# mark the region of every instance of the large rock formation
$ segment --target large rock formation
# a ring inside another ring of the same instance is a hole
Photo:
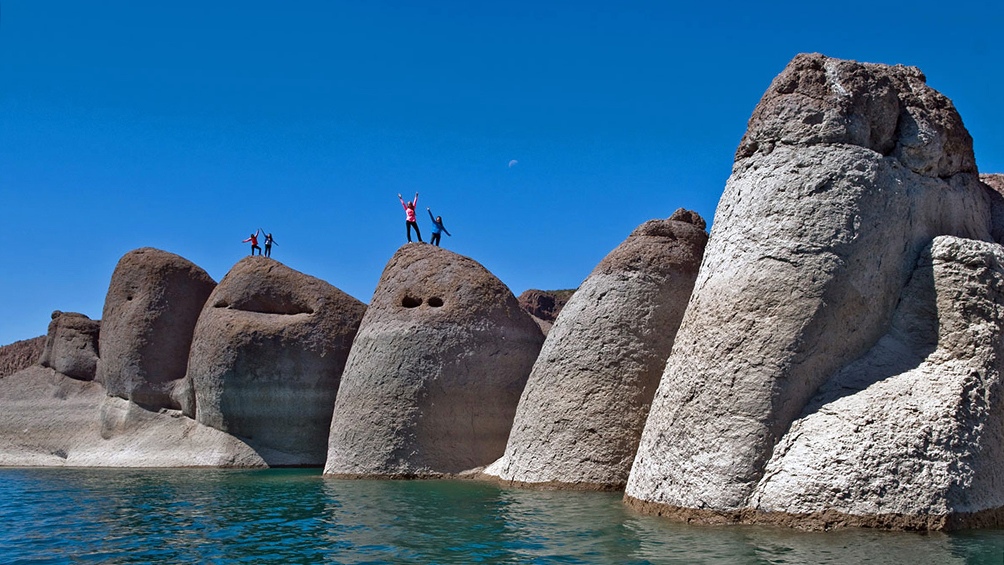
[[[817,55],[800,55],[776,78],[754,112],[719,206],[702,268],[653,404],[626,490],[627,500],[640,509],[694,517],[717,515],[733,519],[746,508],[779,441],[822,384],[850,362],[869,351],[889,329],[896,305],[922,250],[938,234],[992,241],[994,195],[978,179],[970,138],[950,101],[927,86],[920,70],[836,60]]]
[[[182,257],[153,248],[141,248],[125,254],[118,263],[112,275],[103,310],[99,344],[100,356],[97,369],[97,380],[103,383],[109,395],[123,398],[150,409],[180,408],[180,404],[174,396],[175,389],[184,377],[195,324],[206,300],[216,284],[205,271]]]
[[[99,356],[98,352],[100,323],[80,313],[65,313],[57,310],[52,313],[52,319],[49,325],[44,350],[39,360],[41,366],[50,368],[69,377],[81,380],[94,380]]]
[[[498,279],[473,260],[430,245],[406,244],[391,258],[384,271],[352,347],[334,409],[325,474],[343,476],[404,477],[449,475],[489,464],[502,455],[520,394],[544,338],[539,328],[518,305],[514,296]]]
[[[366,308],[364,304],[324,281],[296,271],[272,259],[249,256],[236,264],[213,291],[198,319],[188,366],[188,392],[183,412],[203,424],[240,437],[255,448],[271,465],[324,465],[328,433],[339,380],[354,337]]]
[[[17,341],[8,345],[0,346],[0,378],[8,376],[37,363],[44,350],[47,336],[39,336],[34,338]]]
[[[520,401],[505,455],[485,472],[512,483],[581,488],[624,488],[648,411],[697,276],[707,239],[704,219],[680,209],[670,219],[647,221],[603,259],[568,302],[546,339]]]
[[[791,514],[799,515],[798,524],[829,528],[833,523],[902,528],[938,529],[1002,524],[1004,501],[1004,423],[1002,373],[1004,355],[1004,247],[996,244],[939,236],[923,253],[895,312],[891,329],[863,356],[841,370],[820,390],[778,445],[753,496],[751,506],[765,515],[762,519],[792,522]]]

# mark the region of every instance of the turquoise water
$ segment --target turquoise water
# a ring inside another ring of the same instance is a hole
[[[623,506],[618,494],[511,490],[478,483],[455,481],[350,481],[323,479],[318,471],[0,469],[0,563],[563,563],[747,563],[796,564],[815,563],[1004,564],[1004,530],[926,535],[862,530],[810,533],[759,527],[694,527],[636,514]]]

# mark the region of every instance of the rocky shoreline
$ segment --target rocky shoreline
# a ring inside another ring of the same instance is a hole
[[[950,100],[930,87],[917,68],[853,62],[809,54],[796,56],[768,88],[748,123],[709,236],[704,219],[686,209],[639,226],[573,291],[528,291],[518,298],[477,261],[431,245],[405,244],[390,258],[368,306],[329,284],[265,257],[244,258],[218,283],[185,258],[148,247],[127,253],[112,274],[101,321],[56,310],[46,336],[0,348],[0,465],[39,466],[214,467],[323,466],[326,476],[361,478],[467,478],[527,489],[623,490],[630,508],[684,522],[769,524],[804,529],[851,527],[939,530],[1004,526],[1004,175],[979,175],[968,131]]]

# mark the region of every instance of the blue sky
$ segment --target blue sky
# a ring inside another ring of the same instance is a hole
[[[711,221],[748,118],[769,83],[798,52],[819,52],[833,57],[921,67],[930,85],[953,99],[972,135],[981,172],[1004,172],[1004,49],[997,32],[1004,27],[1004,9],[999,2],[704,2],[548,2],[248,1],[0,0],[0,227],[3,233],[1,344],[44,334],[51,310],[78,311],[99,319],[110,275],[122,253],[149,245],[185,256],[219,280],[249,249],[241,240],[259,226],[275,233],[273,257],[368,302],[387,261],[405,239],[403,213],[395,195],[419,193],[420,223],[428,240],[427,205],[443,218],[453,237],[443,237],[443,246],[481,262],[513,290],[573,288],[640,223],[686,206]]]

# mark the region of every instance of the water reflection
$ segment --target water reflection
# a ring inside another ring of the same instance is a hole
[[[512,490],[478,483],[451,481],[350,481],[322,479],[317,471],[136,470],[8,469],[0,474],[0,563],[424,563],[651,563],[768,564],[821,563],[998,564],[1004,562],[1004,531],[988,531],[925,535],[865,530],[807,533],[778,528],[688,526],[634,513],[621,503],[619,494]]]

